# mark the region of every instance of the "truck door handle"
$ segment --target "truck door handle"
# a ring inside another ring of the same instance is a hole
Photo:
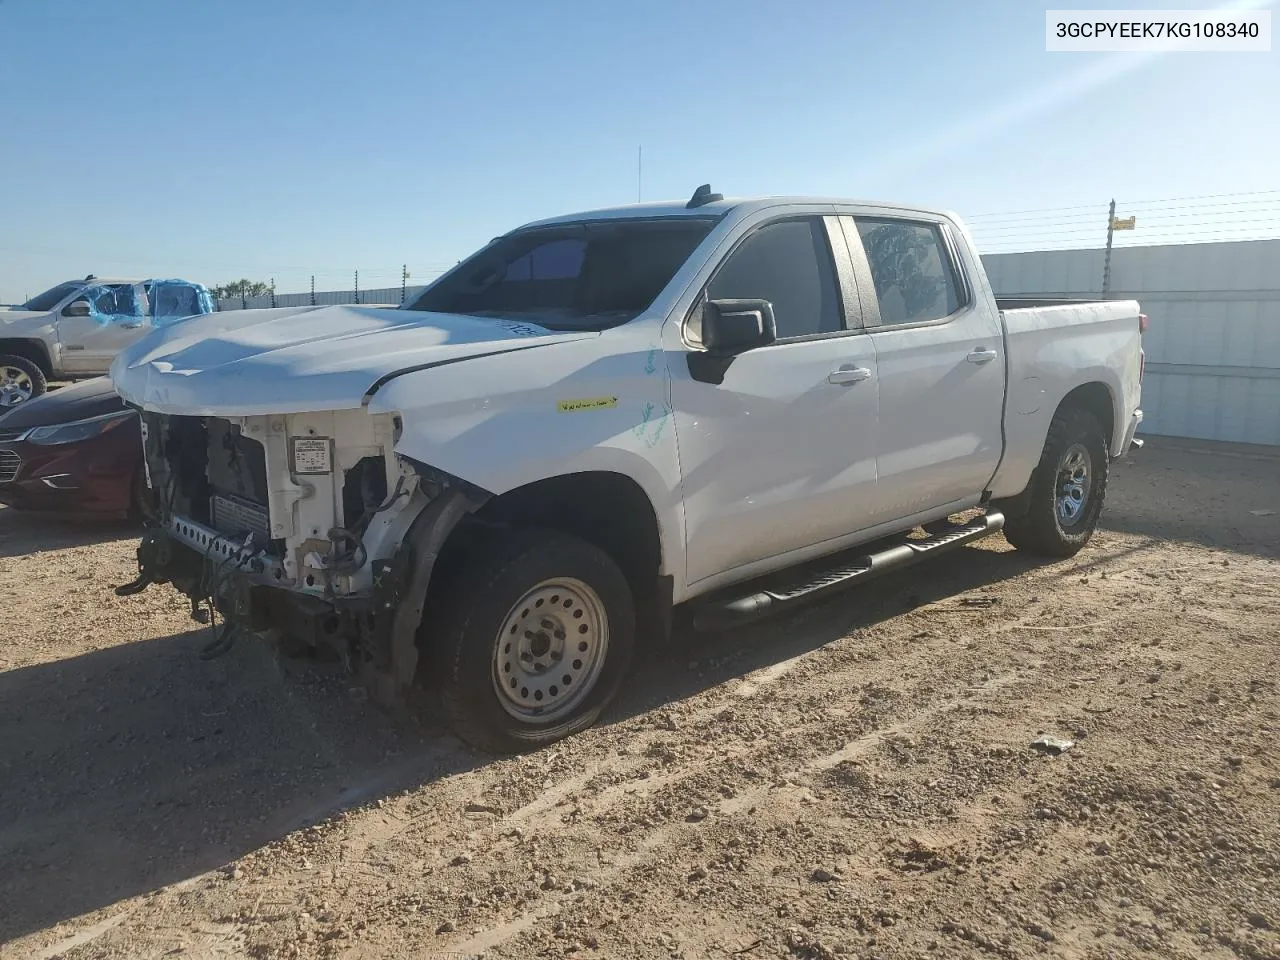
[[[971,363],[980,364],[984,364],[997,358],[997,350],[982,347],[974,350],[967,355],[966,360]]]
[[[837,385],[847,385],[866,380],[872,376],[869,368],[856,366],[852,364],[845,364],[829,373],[827,379],[829,383]]]

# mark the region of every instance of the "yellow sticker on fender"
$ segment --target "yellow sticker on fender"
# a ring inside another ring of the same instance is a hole
[[[617,407],[617,397],[597,397],[566,400],[560,401],[557,406],[559,412],[577,412],[613,408]]]

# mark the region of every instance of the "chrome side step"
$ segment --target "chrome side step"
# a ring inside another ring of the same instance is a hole
[[[698,630],[716,630],[757,619],[830,594],[887,572],[911,565],[929,555],[944,552],[985,537],[1002,529],[1006,518],[998,511],[992,511],[967,523],[923,539],[903,539],[898,543],[852,559],[846,553],[836,565],[825,568],[806,565],[806,572],[798,577],[794,572],[756,583],[744,593],[742,585],[693,602],[693,624]]]

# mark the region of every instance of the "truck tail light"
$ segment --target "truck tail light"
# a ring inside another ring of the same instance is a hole
[[[1139,324],[1140,337],[1148,331],[1150,323],[1148,315],[1144,313],[1140,313],[1138,318]],[[1145,352],[1140,347],[1140,360],[1139,383],[1142,384],[1145,371]]]

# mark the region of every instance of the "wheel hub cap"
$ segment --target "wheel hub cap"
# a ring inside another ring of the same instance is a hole
[[[1074,444],[1066,451],[1060,463],[1057,479],[1055,504],[1060,523],[1067,527],[1079,521],[1084,512],[1091,489],[1090,460],[1087,449],[1079,444]]]
[[[540,582],[514,605],[505,617],[494,647],[493,678],[499,701],[508,713],[520,719],[552,722],[572,712],[592,690],[605,664],[608,642],[607,619],[602,601],[591,587],[577,579],[565,578]]]
[[[0,370],[0,407],[13,406],[31,398],[33,391],[33,384],[28,374],[23,370],[10,366],[2,366]]]

